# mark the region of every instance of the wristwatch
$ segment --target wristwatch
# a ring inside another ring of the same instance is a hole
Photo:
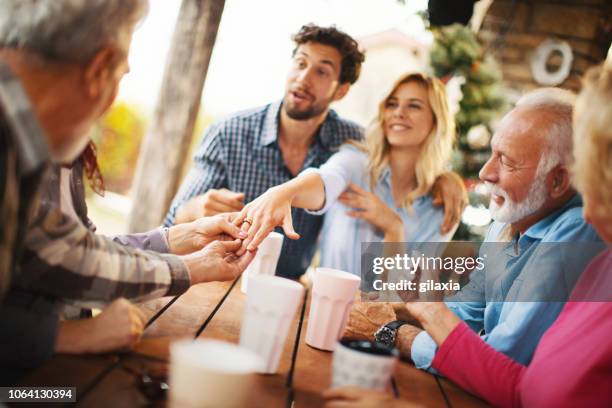
[[[394,346],[397,334],[397,332],[402,325],[406,324],[408,323],[400,320],[396,320],[386,324],[382,326],[375,332],[374,336],[375,342],[383,344],[389,346]]]

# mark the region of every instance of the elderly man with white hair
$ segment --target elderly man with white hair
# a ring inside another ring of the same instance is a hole
[[[74,336],[67,340],[67,331],[58,329],[57,304],[63,300],[105,303],[123,297],[139,300],[183,293],[193,283],[233,279],[243,271],[253,257],[253,253],[238,257],[232,255],[241,245],[239,230],[226,219],[198,220],[184,228],[162,229],[118,241],[94,234],[79,220],[55,206],[37,200],[36,193],[49,162],[69,165],[81,154],[89,142],[88,133],[93,124],[109,107],[115,98],[120,80],[128,70],[127,56],[134,27],[146,14],[148,0],[0,0],[0,341],[0,378],[15,378],[18,369],[35,366],[55,352],[81,352],[102,351],[112,347],[106,342],[101,350],[93,350],[90,343],[76,350]],[[120,315],[139,315],[124,302],[114,304]],[[139,334],[142,330],[144,316],[136,316],[131,332]],[[168,254],[154,252],[153,240],[163,247]],[[115,320],[104,326],[111,330],[121,321]],[[80,341],[92,331],[80,330]],[[215,240],[230,234],[235,240]]]
[[[600,239],[593,228],[586,223],[582,215],[582,200],[570,184],[569,166],[572,155],[572,112],[575,96],[571,92],[554,88],[545,88],[530,92],[520,99],[513,110],[503,118],[491,142],[492,154],[480,172],[480,179],[485,182],[491,193],[490,211],[495,222],[490,226],[479,254],[484,258],[485,269],[472,271],[469,282],[453,297],[446,299],[448,307],[494,348],[523,364],[528,364],[542,335],[557,317],[580,273],[600,248]],[[413,325],[396,320],[389,310],[385,327],[395,335],[389,336],[405,357],[410,357],[418,368],[429,369],[438,348],[428,333]],[[368,327],[359,316],[351,316],[349,327],[361,327],[360,334],[370,337],[379,327]],[[577,246],[570,252],[570,244]]]

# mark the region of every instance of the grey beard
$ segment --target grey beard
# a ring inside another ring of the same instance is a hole
[[[504,195],[506,199],[503,206],[490,211],[492,218],[497,221],[511,224],[519,221],[536,212],[546,203],[547,193],[544,174],[544,177],[538,176],[531,186],[527,195],[526,199],[519,203],[511,201],[507,195]]]

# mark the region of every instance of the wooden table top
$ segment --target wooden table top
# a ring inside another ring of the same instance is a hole
[[[243,310],[246,296],[240,292],[240,281],[232,282],[198,284],[178,298],[164,298],[143,304],[141,308],[154,322],[146,329],[142,340],[133,351],[125,353],[79,356],[57,355],[44,365],[28,375],[20,382],[19,386],[68,386],[77,388],[77,400],[80,406],[103,407],[165,406],[164,400],[151,400],[144,395],[139,386],[141,375],[145,370],[151,377],[164,378],[167,372],[169,357],[169,346],[172,341],[185,338],[200,338],[219,339],[238,344]],[[254,400],[249,402],[249,407],[318,407],[322,405],[321,393],[330,385],[332,353],[315,349],[305,344],[304,338],[307,325],[310,300],[308,291],[304,303],[299,307],[290,329],[277,373],[273,375],[257,375]],[[427,407],[470,407],[487,406],[484,402],[461,390],[450,382],[417,369],[409,363],[400,362],[394,375],[395,387],[401,399],[417,403]]]

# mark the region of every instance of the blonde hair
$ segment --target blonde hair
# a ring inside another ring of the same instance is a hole
[[[574,184],[583,193],[588,191],[595,194],[601,199],[604,208],[612,208],[612,67],[609,63],[594,67],[588,70],[583,79],[583,88],[578,97],[574,117],[574,153],[575,161],[573,166]]]
[[[436,78],[427,76],[421,73],[408,73],[399,78],[379,105],[377,117],[372,121],[366,132],[365,144],[360,145],[362,149],[368,153],[368,171],[370,178],[370,187],[372,191],[384,170],[388,166],[390,147],[383,130],[384,113],[388,99],[394,94],[401,85],[416,82],[427,89],[429,105],[432,110],[434,118],[434,125],[422,147],[416,165],[416,188],[407,194],[400,204],[405,208],[410,208],[414,199],[429,192],[435,180],[445,169],[450,158],[455,137],[455,124],[454,119],[449,110],[446,90],[444,84]]]

